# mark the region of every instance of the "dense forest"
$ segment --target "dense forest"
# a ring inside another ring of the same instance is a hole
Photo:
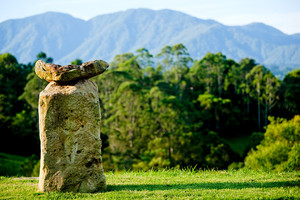
[[[140,49],[135,52],[116,55],[109,68],[106,72],[92,79],[98,85],[102,116],[101,129],[103,163],[105,170],[139,169],[144,170],[171,167],[188,167],[226,169],[230,165],[242,166],[248,152],[254,155],[256,150],[263,148],[258,146],[262,141],[267,141],[267,134],[273,134],[272,129],[281,122],[288,123],[290,119],[297,124],[297,134],[287,142],[296,155],[299,150],[299,127],[300,119],[293,116],[300,114],[300,70],[296,69],[290,72],[281,80],[274,76],[267,68],[250,58],[243,59],[238,62],[228,58],[221,53],[208,53],[200,60],[195,60],[189,56],[188,50],[181,43],[171,46],[167,46],[161,49],[160,53],[154,56],[145,48]],[[34,155],[38,158],[40,152],[38,126],[38,96],[48,83],[38,78],[34,72],[34,63],[20,64],[13,55],[6,53],[0,55],[0,127],[1,131],[0,152],[18,155]],[[37,60],[42,59],[46,62],[53,62],[52,58],[42,52],[37,55]],[[71,64],[81,64],[82,60],[78,59]],[[252,163],[251,158],[247,158],[245,163]],[[280,119],[277,124],[276,119],[280,117],[287,120]]]

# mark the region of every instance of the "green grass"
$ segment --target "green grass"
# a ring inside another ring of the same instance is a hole
[[[182,170],[166,170],[164,171],[134,172],[126,172],[106,173],[108,186],[106,192],[90,194],[82,193],[62,193],[58,192],[44,193],[37,192],[38,179],[25,179],[0,177],[0,199],[300,199],[300,172],[269,172],[244,170],[232,171],[204,171]]]

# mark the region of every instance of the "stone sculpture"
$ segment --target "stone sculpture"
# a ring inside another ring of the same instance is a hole
[[[109,65],[104,61],[99,60],[88,62],[79,66],[73,65],[63,66],[42,62],[44,61],[40,60],[36,62],[35,69],[36,74],[41,78],[50,82],[44,90],[40,93],[39,100],[39,123],[41,146],[41,155],[39,185],[39,190],[43,192],[55,191],[70,192],[97,192],[106,189],[106,181],[102,166],[100,128],[100,106],[98,94],[98,89],[95,83],[87,79],[104,72]]]

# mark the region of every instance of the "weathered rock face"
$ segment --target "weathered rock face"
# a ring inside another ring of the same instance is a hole
[[[44,192],[53,191],[91,192],[97,192],[105,189],[106,185],[105,177],[103,171],[101,153],[100,124],[100,106],[98,94],[98,90],[96,84],[88,80],[80,80],[75,83],[66,85],[62,85],[55,82],[50,82],[46,88],[40,93],[39,104],[39,119],[41,146],[41,161],[39,183],[39,189]]]

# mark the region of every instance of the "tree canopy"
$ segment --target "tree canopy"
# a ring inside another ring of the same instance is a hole
[[[109,169],[140,169],[144,170],[171,167],[189,167],[226,169],[230,163],[243,161],[248,151],[253,148],[246,160],[246,165],[250,166],[251,155],[261,151],[271,140],[267,142],[266,138],[276,126],[275,117],[283,117],[289,120],[299,113],[299,83],[299,70],[295,70],[287,74],[283,81],[274,76],[265,66],[257,64],[254,59],[246,58],[238,62],[228,58],[221,53],[208,53],[202,58],[198,60],[190,57],[187,48],[182,44],[176,44],[172,46],[165,46],[157,55],[153,55],[145,48],[139,49],[134,53],[117,54],[106,72],[92,79],[98,85],[102,111],[101,132],[104,168]],[[39,93],[48,84],[36,76],[33,71],[33,64],[24,65],[18,63],[14,56],[3,53],[0,57],[0,99],[1,151],[11,153],[18,153],[10,145],[16,141],[19,149],[24,149],[23,154],[34,154],[39,155],[38,122],[37,102]],[[246,143],[244,150],[236,149],[230,140],[238,137],[245,137],[256,141]],[[294,158],[299,149],[296,144],[288,147],[283,156],[288,163],[289,157]],[[42,59],[49,63],[54,60],[42,52],[37,55],[37,59]],[[264,142],[259,146],[261,139],[259,132],[264,132],[264,127],[267,127]],[[71,62],[77,66],[83,62],[79,58]],[[268,120],[269,116],[273,116],[270,124]],[[279,144],[283,148],[287,148]]]

